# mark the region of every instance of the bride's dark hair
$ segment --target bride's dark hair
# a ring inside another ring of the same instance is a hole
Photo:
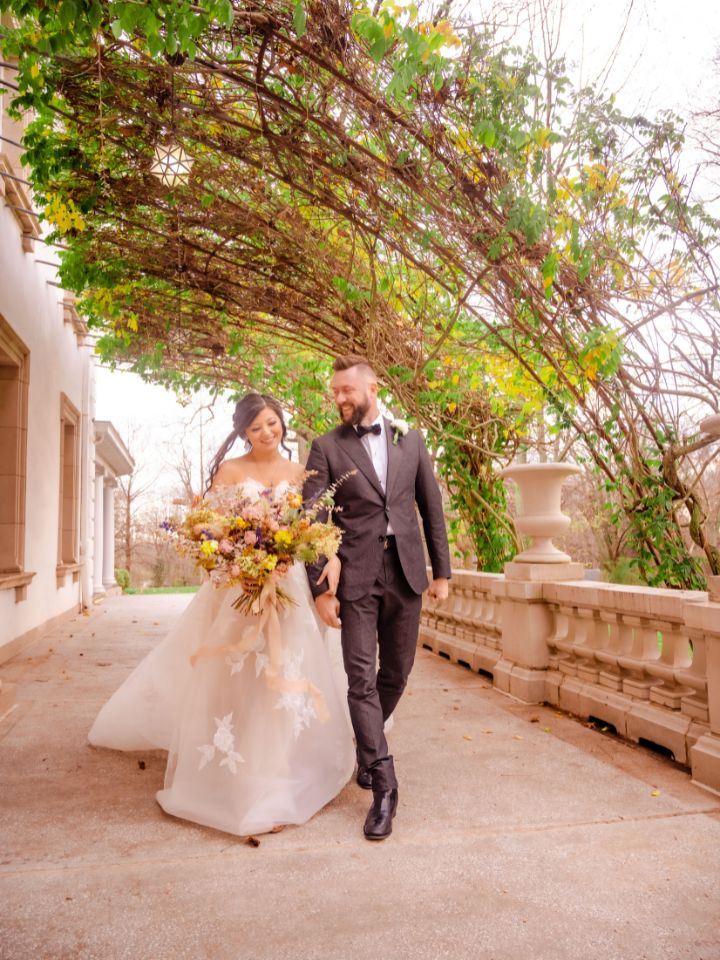
[[[236,405],[233,417],[233,429],[221,446],[212,461],[206,486],[205,493],[210,489],[221,464],[238,438],[243,438],[247,442],[246,431],[263,409],[270,408],[278,417],[282,426],[281,446],[292,457],[291,449],[285,444],[287,429],[280,403],[271,396],[254,393],[248,393]]]

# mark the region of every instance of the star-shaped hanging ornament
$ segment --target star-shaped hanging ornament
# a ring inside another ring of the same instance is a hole
[[[155,161],[151,167],[151,172],[166,186],[170,188],[188,183],[193,161],[191,156],[187,153],[179,143],[171,141],[164,144],[160,144],[155,147]]]

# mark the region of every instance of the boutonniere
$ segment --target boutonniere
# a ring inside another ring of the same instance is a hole
[[[397,445],[400,436],[405,436],[408,432],[409,428],[409,424],[405,421],[401,419],[395,419],[391,422],[390,426],[393,433],[393,444]]]

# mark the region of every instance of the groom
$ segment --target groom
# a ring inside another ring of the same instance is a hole
[[[348,679],[348,702],[357,745],[359,786],[373,790],[373,800],[363,831],[369,840],[382,840],[390,834],[398,800],[398,785],[383,728],[403,693],[414,659],[424,589],[435,602],[447,599],[450,559],[441,496],[421,434],[403,424],[395,427],[380,415],[377,403],[377,379],[367,360],[354,354],[336,359],[331,388],[343,424],[313,442],[308,461],[304,497],[307,501],[350,472],[335,494],[335,504],[342,509],[333,516],[343,535],[339,554],[343,567],[336,596],[317,581],[324,564],[308,565],[308,577],[320,618],[330,627],[341,627],[344,664]],[[416,508],[421,518],[434,578],[428,588],[426,565]]]

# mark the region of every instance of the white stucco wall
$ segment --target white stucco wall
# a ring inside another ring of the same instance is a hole
[[[91,513],[94,473],[91,456],[92,428],[88,429],[87,417],[93,415],[94,392],[91,347],[79,346],[72,324],[63,322],[62,290],[48,282],[56,279],[54,268],[36,263],[37,259],[53,261],[54,255],[43,243],[34,242],[35,253],[23,253],[20,226],[12,212],[0,200],[0,314],[29,350],[27,471],[25,531],[25,570],[37,574],[27,588],[27,598],[16,603],[15,590],[0,590],[0,662],[4,645],[63,612],[80,607],[83,576],[74,584],[68,575],[65,585],[58,589],[56,578],[58,546],[61,393],[65,394],[85,419],[81,428],[80,513],[78,524],[85,537],[81,539],[79,559],[92,567]]]

